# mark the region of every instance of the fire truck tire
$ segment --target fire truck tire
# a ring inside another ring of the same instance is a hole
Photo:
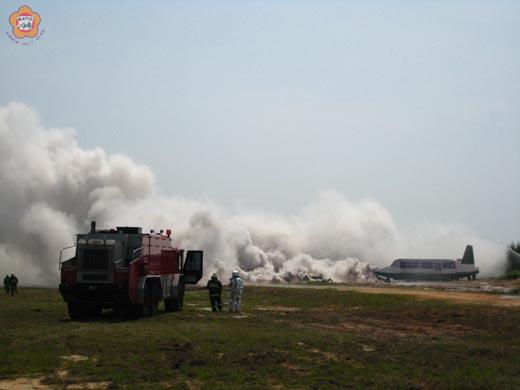
[[[173,307],[173,299],[164,299],[164,304],[165,310],[166,312],[170,312],[174,310]]]
[[[126,312],[124,311],[128,311],[128,308],[122,305],[115,305],[113,308],[114,313],[116,314],[120,314]]]
[[[184,295],[185,289],[184,283],[180,283],[178,287],[178,298],[174,299],[173,302],[174,311],[178,311],[182,310],[183,304]]]
[[[143,294],[143,302],[142,306],[141,315],[143,317],[147,317],[151,315],[151,297],[150,290],[148,286],[147,285],[144,289]]]
[[[177,288],[178,288],[178,296],[177,298],[165,299],[164,302],[165,307],[165,311],[169,312],[174,311],[178,311],[182,309],[185,289],[184,283],[180,283]]]
[[[91,317],[96,317],[100,316],[102,311],[102,307],[100,306],[88,306],[86,310],[87,310],[87,315]]]
[[[150,316],[151,301],[151,296],[149,288],[146,286],[143,291],[143,303],[141,304],[134,305],[133,309],[133,313],[137,318],[146,317]]]
[[[158,309],[158,307],[161,296],[160,288],[156,285],[155,286],[151,287],[150,308],[150,315],[153,315],[157,313]]]
[[[69,317],[73,320],[78,320],[86,318],[88,315],[87,309],[85,305],[80,304],[76,303],[68,303],[68,309]]]

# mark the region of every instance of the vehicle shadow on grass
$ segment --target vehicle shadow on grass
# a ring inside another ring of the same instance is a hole
[[[70,322],[87,323],[114,323],[133,322],[146,319],[152,317],[161,317],[166,314],[171,314],[165,311],[157,311],[154,315],[145,317],[141,317],[136,315],[130,311],[121,310],[121,311],[108,310],[104,310],[101,314],[94,316],[87,317],[79,319],[72,320],[71,318],[62,318],[57,321],[59,322],[66,323]]]

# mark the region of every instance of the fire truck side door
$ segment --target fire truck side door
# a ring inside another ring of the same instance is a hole
[[[183,269],[184,278],[186,284],[195,284],[202,278],[203,268],[203,251],[199,250],[191,250],[187,251],[185,263]]]

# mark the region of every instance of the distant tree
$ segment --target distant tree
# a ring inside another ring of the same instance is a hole
[[[508,247],[507,255],[508,267],[507,272],[518,271],[520,271],[520,242],[515,243],[513,241]],[[511,253],[514,252],[516,253]]]

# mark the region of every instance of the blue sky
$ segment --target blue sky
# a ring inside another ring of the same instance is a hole
[[[33,1],[25,3],[41,14],[45,35],[31,46],[21,47],[8,40],[8,16],[23,3],[4,1],[0,11],[2,37],[0,41],[0,105],[19,100],[38,110],[46,127],[75,127],[82,147],[100,146],[110,153],[123,153],[153,169],[160,192],[196,198],[208,198],[224,205],[291,212],[303,207],[322,190],[336,189],[352,200],[369,197],[383,204],[400,224],[424,220],[466,225],[488,238],[506,242],[520,238],[520,152],[520,3],[503,1],[297,2],[153,2],[67,2]]]

